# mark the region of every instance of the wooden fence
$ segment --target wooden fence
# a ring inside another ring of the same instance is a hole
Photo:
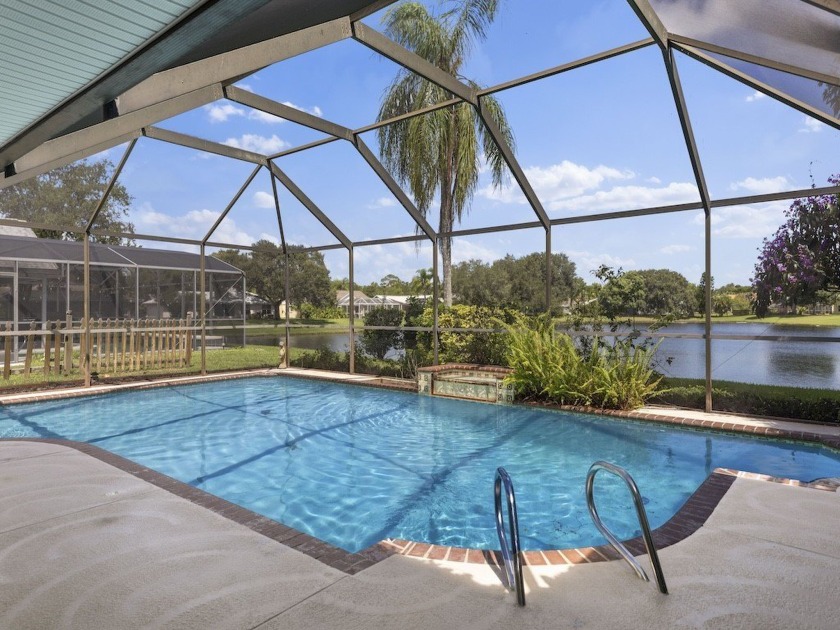
[[[73,328],[73,322],[69,320],[50,321],[44,329],[33,323],[31,329],[14,331],[11,322],[6,322],[2,332],[4,353],[3,378],[9,379],[13,370],[29,377],[33,372],[33,356],[43,354],[43,368],[37,368],[45,377],[51,374],[68,374],[81,368],[81,352],[73,350],[84,348],[86,342],[89,349],[92,372],[126,372],[185,367],[190,366],[195,327],[191,318],[176,320],[90,319],[90,335],[83,327]],[[13,336],[24,340],[24,357],[22,367],[17,357],[13,357],[14,351]],[[36,338],[41,338],[41,351],[35,352],[34,347]]]

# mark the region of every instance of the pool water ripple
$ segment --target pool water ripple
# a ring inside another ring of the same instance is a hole
[[[635,478],[646,501],[652,527],[665,523],[717,466],[804,480],[840,475],[839,454],[820,446],[779,442],[554,411],[435,398],[406,393],[289,378],[261,377],[8,407],[0,410],[0,435],[7,437],[58,437],[89,442],[353,552],[388,537],[465,547],[496,548],[492,487],[496,467],[503,466],[511,473],[516,489],[523,545],[527,549],[582,547],[604,543],[585,510],[584,481],[590,464],[601,458],[625,467]],[[594,495],[604,521],[623,538],[635,536],[639,527],[628,491],[618,479],[599,474]]]

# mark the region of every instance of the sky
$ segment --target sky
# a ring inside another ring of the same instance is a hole
[[[497,94],[515,134],[517,158],[551,218],[699,201],[661,53],[654,46]],[[677,63],[708,186],[713,199],[822,186],[830,174],[839,172],[838,147],[840,132],[678,53]],[[489,86],[648,37],[626,0],[505,0],[485,40],[475,45],[463,75]],[[133,198],[129,219],[138,233],[202,239],[253,170],[254,165],[141,138],[120,178]],[[355,129],[375,121],[381,96],[400,68],[355,41],[346,40],[266,68],[242,80],[237,86]],[[697,283],[704,268],[703,213],[689,212],[561,226],[552,229],[552,252],[567,254],[587,283],[595,280],[590,272],[602,264],[625,269],[670,268]],[[413,221],[349,143],[341,141],[278,159],[277,163],[352,241],[415,234]],[[322,134],[228,101],[220,101],[157,124],[166,128],[262,153],[277,152],[321,138]],[[762,240],[776,230],[790,201],[715,209],[712,215],[714,284],[749,283]],[[245,191],[210,240],[247,245],[263,238],[280,242],[269,177],[263,169]],[[428,242],[355,247],[355,280],[363,285],[393,273],[406,280],[433,263]],[[461,229],[537,220],[514,181],[495,190],[485,173]],[[519,256],[546,248],[542,228],[459,238],[453,243],[453,263],[476,258],[489,263],[508,254]],[[286,241],[309,246],[335,244],[335,240],[285,189],[279,191]],[[330,250],[324,256],[333,279],[348,276],[347,250]],[[363,140],[377,153],[376,133],[365,133]],[[380,12],[364,22],[381,31]],[[106,152],[114,163],[121,159],[121,147]],[[429,222],[438,227],[434,207]]]

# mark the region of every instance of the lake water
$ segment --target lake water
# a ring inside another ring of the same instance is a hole
[[[840,342],[796,341],[798,337],[828,337],[840,340],[840,327],[783,326],[755,323],[713,323],[713,335],[770,335],[783,336],[788,339],[778,341],[756,340],[712,340],[712,379],[751,383],[819,388],[840,389]],[[659,371],[668,376],[704,379],[704,339],[663,338],[657,354]],[[346,333],[329,334],[294,335],[291,342],[292,347],[311,349],[328,348],[335,351],[347,351],[350,336]],[[672,324],[660,332],[669,334],[703,335],[703,323]],[[278,338],[272,337],[267,343],[276,344]],[[249,343],[261,343],[261,340],[249,338]]]

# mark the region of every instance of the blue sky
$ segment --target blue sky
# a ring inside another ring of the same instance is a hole
[[[651,47],[499,94],[516,136],[517,156],[551,218],[694,201],[699,200],[659,49]],[[839,170],[837,131],[679,54],[678,65],[711,196],[717,198],[805,188]],[[624,0],[581,2],[539,0],[505,1],[485,41],[477,45],[464,74],[484,85],[492,85],[647,37],[647,33]],[[139,142],[120,179],[134,198],[130,219],[138,232],[201,239],[251,172],[254,166],[143,138]],[[381,96],[399,68],[355,41],[344,41],[262,70],[237,85],[351,128],[374,122]],[[556,227],[552,232],[553,251],[567,253],[584,279],[592,281],[590,271],[603,263],[628,269],[672,268],[696,283],[703,269],[703,213],[685,213]],[[279,159],[278,163],[353,241],[414,234],[412,221],[348,142],[339,142]],[[163,122],[159,126],[269,154],[318,139],[321,134],[232,103],[221,101]],[[748,282],[762,240],[777,228],[789,201],[713,211],[713,273],[717,285]],[[268,176],[260,172],[212,238],[245,245],[263,237],[279,241]],[[356,280],[365,284],[392,272],[408,280],[418,268],[431,266],[431,247],[402,244],[356,248]],[[462,229],[535,220],[535,216],[513,182],[497,191],[483,179]],[[540,229],[454,239],[453,262],[476,258],[490,262],[507,254],[522,255],[544,249],[544,232]],[[287,191],[279,191],[287,241],[311,246],[335,243],[334,239]],[[324,254],[333,278],[347,276],[348,256],[342,249]],[[380,13],[365,20],[371,27],[380,28]],[[363,139],[376,151],[376,134],[368,133]],[[112,162],[120,159],[119,147],[107,152]]]

